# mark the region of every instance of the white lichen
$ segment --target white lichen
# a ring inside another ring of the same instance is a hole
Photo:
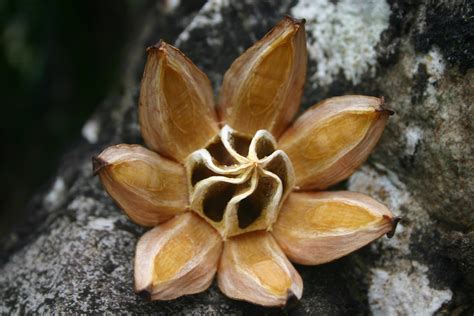
[[[98,121],[94,119],[91,119],[87,121],[83,127],[81,132],[83,137],[90,143],[93,144],[97,143],[99,137],[100,129],[100,125]]]
[[[385,168],[381,165],[377,164],[375,169],[365,166],[358,170],[350,177],[348,185],[349,190],[368,194],[382,201],[397,215],[401,213],[401,206],[408,203],[411,198],[405,185],[398,178],[396,174]]]
[[[68,205],[67,209],[71,211],[75,211],[79,214],[83,213],[87,213],[91,211],[96,205],[97,204],[93,198],[84,196],[80,195],[82,196],[78,196]]]
[[[342,73],[346,79],[355,84],[359,83],[364,74],[374,75],[377,58],[376,46],[379,42],[381,33],[389,26],[390,6],[383,0],[374,0],[360,1],[342,0],[335,3],[329,0],[300,0],[291,10],[291,14],[297,18],[304,18],[307,22],[306,26],[308,35],[308,54],[317,64],[317,72],[309,74],[313,87],[326,86],[332,83],[335,77]]]
[[[449,289],[441,290],[430,287],[427,275],[429,267],[408,259],[411,255],[410,247],[412,234],[416,231],[428,229],[433,223],[424,209],[420,207],[416,200],[409,192],[405,184],[398,178],[396,174],[379,164],[375,163],[373,167],[365,166],[352,175],[348,184],[349,190],[365,193],[381,201],[389,207],[395,215],[400,215],[406,220],[399,223],[394,237],[390,239],[383,238],[371,246],[373,251],[390,251],[389,255],[383,256],[375,263],[376,267],[372,268],[369,276],[371,280],[368,296],[371,311],[375,315],[431,315],[452,298],[452,293]]]
[[[229,0],[209,0],[205,4],[187,27],[182,32],[177,39],[175,44],[179,47],[181,43],[189,39],[190,34],[191,30],[198,29],[196,28],[212,27],[218,24],[222,23],[223,19],[221,11],[223,7],[227,7],[230,3]]]
[[[43,200],[43,203],[47,209],[54,209],[58,207],[64,200],[66,196],[67,190],[67,188],[64,179],[60,177],[58,177],[53,184],[51,189],[46,195]]]
[[[420,141],[423,137],[423,132],[420,127],[414,126],[410,126],[408,127],[407,127],[405,132],[406,142],[405,153],[410,156],[414,155],[417,147]]]
[[[414,66],[412,72],[415,73],[418,71],[418,67],[420,63],[426,65],[426,69],[429,76],[428,81],[431,84],[435,83],[437,80],[441,79],[444,73],[446,66],[444,59],[438,47],[433,47],[427,54],[419,55],[416,58]]]
[[[417,75],[418,71],[420,65],[426,65],[427,80],[425,89],[423,93],[424,97],[426,98],[425,103],[434,106],[438,105],[439,88],[437,87],[437,83],[443,76],[446,67],[446,63],[440,51],[437,47],[433,47],[427,54],[419,54],[411,61],[411,76],[414,77]],[[441,111],[437,114],[442,118],[447,119],[447,111]]]
[[[372,269],[372,281],[369,290],[368,297],[371,310],[374,315],[382,315],[386,316],[397,315],[416,315],[418,316],[431,315],[438,310],[445,303],[449,302],[452,297],[452,293],[450,289],[437,290],[431,287],[427,275],[428,267],[425,266],[415,261],[411,261],[411,269],[402,271],[391,271],[378,268]]]
[[[112,218],[93,218],[88,224],[88,228],[94,229],[97,230],[111,230],[115,227],[114,226],[116,219]]]

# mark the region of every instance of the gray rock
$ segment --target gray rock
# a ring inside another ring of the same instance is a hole
[[[33,312],[97,313],[102,312],[209,314],[252,314],[256,313],[321,314],[373,313],[378,315],[472,313],[473,287],[474,160],[473,91],[474,73],[473,6],[470,2],[390,1],[386,0],[358,2],[345,0],[249,1],[212,0],[207,3],[178,37],[176,43],[190,58],[206,72],[217,91],[225,71],[232,61],[286,13],[306,19],[310,63],[302,109],[326,97],[343,94],[383,95],[395,112],[378,147],[367,163],[340,187],[369,194],[383,201],[397,214],[404,218],[394,239],[385,238],[341,260],[317,267],[297,267],[303,277],[305,288],[302,300],[286,309],[266,309],[225,298],[214,284],[208,292],[168,302],[148,302],[134,294],[132,288],[132,262],[135,242],[145,230],[129,221],[107,196],[96,178],[91,175],[90,157],[109,145],[116,143],[141,143],[136,116],[136,108],[139,80],[144,60],[143,48],[158,41],[156,13],[150,13],[129,54],[121,94],[110,97],[84,126],[83,139],[66,155],[50,188],[33,199],[30,218],[2,244],[0,275],[0,313]]]

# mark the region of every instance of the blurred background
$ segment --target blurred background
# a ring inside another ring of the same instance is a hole
[[[0,179],[0,236],[19,220],[18,214],[24,209],[35,191],[48,183],[62,154],[79,139],[82,127],[87,119],[110,92],[116,89],[121,70],[125,65],[121,64],[130,38],[138,27],[143,13],[166,3],[146,0],[63,1],[59,0],[0,0],[0,85],[2,110]],[[195,1],[188,10],[197,10],[203,1]],[[164,38],[170,41],[174,38]]]

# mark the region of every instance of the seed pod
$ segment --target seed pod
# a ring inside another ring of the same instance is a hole
[[[294,262],[307,265],[315,265],[325,263],[339,258],[360,248],[383,235],[394,231],[398,221],[384,205],[365,195],[359,193],[344,191],[331,192],[291,193],[281,209],[279,217],[273,228],[272,233],[287,256]]]
[[[101,182],[109,194],[134,222],[144,226],[154,226],[184,211],[188,203],[188,197],[186,187],[186,179],[184,167],[167,159],[161,157],[157,154],[141,146],[121,144],[109,147],[94,159],[95,172],[99,175]]]
[[[191,210],[196,212],[218,231],[224,239],[246,232],[257,230],[270,230],[272,225],[276,220],[280,206],[294,185],[294,175],[289,158],[280,150],[275,150],[276,143],[271,134],[263,130],[258,131],[252,139],[246,138],[229,127],[225,125],[218,136],[207,148],[196,151],[189,155],[186,161],[186,166],[189,188]]]
[[[207,289],[211,284],[217,268],[218,260],[222,251],[222,240],[218,234],[195,214],[187,212],[172,219],[164,224],[149,231],[141,237],[137,245],[135,259],[135,289],[137,293],[145,293],[153,300],[167,300],[174,299],[183,295],[198,293]]]
[[[161,41],[158,45],[148,48],[148,56],[141,85],[139,107],[139,116],[141,132],[146,144],[151,148],[163,155],[181,162],[192,152],[205,146],[211,138],[218,133],[218,126],[214,106],[213,94],[210,82],[206,75],[202,72],[178,49]]]
[[[383,108],[383,99],[364,96],[344,96],[327,99],[310,108],[284,133],[279,141],[279,147],[286,152],[292,162],[296,176],[296,186],[303,190],[315,189],[322,190],[347,178],[366,160],[381,136],[391,111]]]
[[[270,131],[272,135],[278,137],[293,118],[299,107],[306,75],[307,59],[304,24],[287,16],[281,21],[264,37],[236,59],[225,75],[219,97],[219,104],[218,109],[221,120],[240,132],[252,135],[258,130],[263,129]]]
[[[288,299],[294,295],[297,299],[301,298],[303,287],[301,278],[297,272],[285,256],[269,232],[256,231],[231,238],[225,242],[224,249],[219,267],[218,276],[218,285],[222,292],[228,297],[266,306],[281,306],[285,305]]]

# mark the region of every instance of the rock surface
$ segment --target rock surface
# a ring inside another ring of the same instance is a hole
[[[384,315],[473,314],[474,286],[474,141],[474,106],[474,49],[473,45],[474,5],[466,1],[443,2],[378,0],[357,2],[347,0],[249,1],[210,0],[192,20],[182,19],[187,26],[175,42],[208,75],[217,90],[229,64],[286,13],[306,20],[310,62],[302,109],[326,97],[343,94],[383,95],[390,107],[396,111],[378,147],[367,163],[340,187],[369,194],[386,203],[394,213],[404,218],[394,238],[382,238],[374,244],[336,262],[316,267],[297,267],[303,277],[305,288],[302,300],[283,310],[270,310],[225,298],[214,284],[208,292],[168,302],[147,302],[132,292],[132,262],[135,242],[145,230],[130,222],[112,202],[91,172],[90,157],[109,145],[117,143],[141,143],[136,115],[137,94],[144,60],[144,47],[158,41],[156,12],[152,12],[144,19],[143,28],[130,52],[121,94],[110,97],[84,126],[83,139],[66,155],[48,191],[39,194],[32,200],[30,218],[1,244],[0,271],[0,313],[62,312],[69,313],[125,312],[129,313],[236,314],[270,313],[306,314],[341,314],[354,313]]]

